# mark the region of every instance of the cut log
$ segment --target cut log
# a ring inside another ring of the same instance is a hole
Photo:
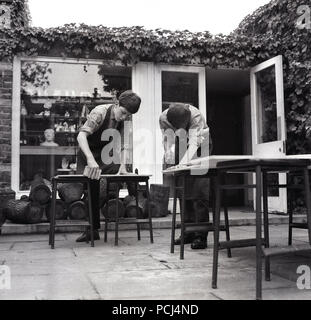
[[[136,201],[134,196],[133,199],[129,202],[127,204],[125,210],[125,217],[131,218],[135,218],[142,219],[146,217],[145,215],[147,202],[147,199],[140,197],[138,203],[138,216],[137,214]]]
[[[65,184],[60,184],[58,187],[58,193],[60,198],[67,204],[73,203],[73,202],[81,200],[84,191],[83,184],[81,183],[63,183]]]
[[[6,213],[4,209],[5,208],[7,207],[7,204],[9,200],[14,200],[16,195],[14,191],[8,185],[4,183],[0,183],[0,227],[3,225],[6,220]]]
[[[13,222],[16,223],[25,223],[26,216],[26,212],[28,212],[30,204],[30,202],[22,200],[8,200],[7,205],[4,210],[8,219]]]
[[[55,219],[58,220],[65,220],[67,219],[67,215],[66,206],[65,202],[59,199],[56,200],[55,211]],[[51,202],[46,206],[45,211],[47,220],[50,221],[51,203]]]
[[[14,200],[16,196],[15,190],[14,192],[9,186],[5,185],[4,185],[0,183],[0,208],[5,208],[7,204],[8,200]]]
[[[0,227],[5,223],[6,219],[6,214],[4,209],[0,208]]]
[[[43,215],[44,210],[43,207],[36,203],[28,202],[30,201],[18,200],[9,200],[7,204],[7,207],[4,209],[7,219],[11,220],[14,223],[32,224],[41,222]]]
[[[36,178],[36,179],[32,181],[31,186],[29,198],[30,200],[38,203],[42,205],[46,204],[50,201],[51,195],[51,191],[42,178]]]
[[[32,202],[29,207],[29,210],[27,215],[26,216],[26,223],[32,224],[39,223],[41,222],[44,212],[44,208],[38,203],[36,203]]]
[[[134,200],[135,200],[135,197],[130,195],[126,196],[123,200],[124,207],[127,207],[128,204]]]
[[[119,199],[117,203],[117,199],[111,199],[104,205],[103,210],[103,215],[107,218],[112,221],[114,221],[116,216],[116,211],[117,205],[118,203],[119,213],[119,218],[123,218],[125,215],[125,209],[122,201],[120,200]]]
[[[76,201],[68,205],[67,211],[68,217],[73,220],[82,220],[86,219],[87,215],[87,207],[84,201]]]

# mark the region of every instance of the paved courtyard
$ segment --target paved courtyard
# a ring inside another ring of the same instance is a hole
[[[169,253],[170,229],[154,229],[155,243],[150,245],[148,230],[142,230],[142,241],[137,241],[135,230],[120,231],[119,247],[115,247],[113,240],[114,233],[109,231],[109,242],[97,241],[93,249],[87,244],[74,242],[79,233],[57,233],[56,238],[56,247],[54,251],[48,247],[48,234],[10,235],[0,235],[0,265],[7,265],[11,271],[11,290],[0,290],[0,299],[144,299],[164,300],[169,299],[214,299],[255,299],[255,248],[232,249],[233,257],[228,259],[225,251],[221,251],[219,261],[220,265],[219,274],[218,289],[211,289],[212,261],[212,233],[209,237],[208,250],[191,250],[190,245],[186,245],[185,260],[179,260],[179,247],[174,255]],[[305,254],[272,259],[272,282],[263,282],[263,299],[311,299],[311,290],[297,290],[296,280],[299,276],[296,272],[298,265],[307,265],[311,267],[311,254]],[[271,225],[271,244],[287,243],[287,225]],[[231,228],[232,239],[254,237],[254,226],[237,226]],[[307,243],[307,230],[294,230],[294,242],[299,243]]]

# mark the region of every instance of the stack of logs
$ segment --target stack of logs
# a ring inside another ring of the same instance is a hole
[[[7,202],[2,215],[3,216],[15,223],[32,224],[42,222],[44,213],[48,221],[50,220],[51,206],[51,187],[50,182],[40,177],[36,177],[32,183],[29,196],[22,196],[20,200],[9,199]],[[133,195],[129,195],[122,200],[117,200],[113,184],[110,184],[109,193],[107,199],[107,184],[105,179],[101,179],[100,184],[100,205],[103,215],[111,221],[115,220],[116,210],[117,204],[119,208],[119,218],[138,218],[142,219],[147,217],[147,200],[144,190],[138,191],[138,203],[139,211],[137,217],[136,200]],[[58,194],[60,199],[56,200],[55,214],[56,220],[64,220],[68,219],[75,220],[82,220],[87,218],[87,203],[88,199],[84,195],[84,187],[82,183],[65,183],[58,185]],[[160,217],[168,214],[168,210],[169,188],[162,185],[151,185],[150,190],[150,203],[151,213],[153,217]]]
[[[148,201],[146,197],[146,193],[142,187],[140,187],[140,191],[138,191],[138,212],[137,214],[136,201],[135,195],[131,194],[125,197],[123,201],[121,200],[118,201],[119,211],[119,217],[144,219],[148,217]],[[150,189],[150,208],[152,217],[163,217],[168,215],[169,191],[169,187],[163,185],[157,184],[151,184]],[[113,192],[109,192],[109,201],[103,206],[102,211],[104,216],[110,220],[115,221],[116,208],[117,204],[116,196]]]
[[[20,200],[10,200],[8,201],[4,210],[7,219],[11,220],[13,223],[32,224],[42,222],[44,214],[49,222],[51,209],[51,187],[49,181],[41,178],[37,178],[32,182],[29,196],[22,196]],[[84,193],[83,184],[75,183],[74,184],[66,183],[58,186],[59,199],[56,200],[55,215],[57,220],[64,220],[68,218],[74,220],[82,220],[86,218],[87,206],[85,202],[82,198]]]
[[[22,196],[20,200],[8,200],[5,210],[7,218],[8,219],[15,223],[28,224],[37,223],[41,222],[42,218],[44,214],[44,207],[48,202],[51,196],[51,191],[45,180],[41,178],[37,177],[33,181],[31,185],[31,191],[29,196]]]
[[[56,201],[56,219],[66,219],[67,217],[72,220],[84,220],[87,216],[87,208],[86,199],[82,199],[84,192],[84,188],[82,183],[65,183],[58,186],[58,192],[60,199]],[[49,216],[50,206],[47,211],[47,217]]]
[[[1,232],[1,228],[2,226],[5,222],[7,218],[6,213],[4,209],[6,208],[8,200],[15,199],[16,194],[15,193],[6,183],[0,183],[0,234]]]

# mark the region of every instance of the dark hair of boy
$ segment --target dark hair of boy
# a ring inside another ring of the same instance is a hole
[[[118,101],[119,99],[119,105],[125,108],[129,112],[132,114],[135,114],[139,109],[141,102],[141,98],[136,94],[130,90],[126,90],[128,91],[125,91],[121,94],[120,95]]]
[[[170,124],[177,129],[184,128],[185,130],[190,121],[191,115],[191,113],[188,105],[181,103],[174,103],[169,106],[169,108],[167,114],[167,119]]]

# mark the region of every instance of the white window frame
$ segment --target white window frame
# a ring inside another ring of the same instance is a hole
[[[55,63],[78,64],[85,65],[89,64],[96,65],[103,65],[105,61],[109,65],[109,61],[105,60],[93,59],[78,59],[72,58],[50,57],[41,56],[33,57],[27,57],[15,56],[13,60],[13,80],[12,84],[13,88],[12,105],[12,127],[11,132],[12,136],[11,149],[11,187],[16,193],[17,199],[23,195],[28,195],[30,191],[21,191],[20,188],[20,123],[21,101],[21,66],[22,62],[27,61],[34,61],[51,63]],[[117,66],[122,66],[122,63],[112,62]]]

